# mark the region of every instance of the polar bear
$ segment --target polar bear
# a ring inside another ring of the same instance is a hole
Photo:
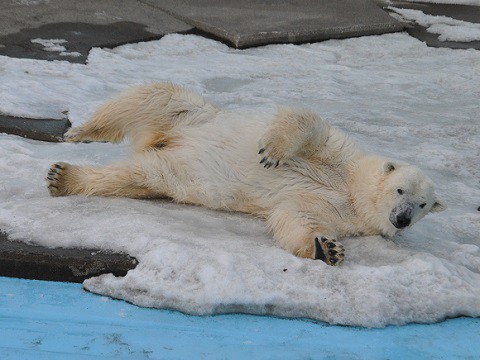
[[[432,181],[415,166],[365,153],[347,134],[325,122],[312,111],[280,107],[277,111],[226,111],[213,106],[197,93],[170,83],[157,83],[128,89],[101,106],[87,123],[66,132],[65,140],[71,142],[106,141],[117,143],[128,137],[135,150],[129,160],[105,166],[80,166],[59,162],[51,166],[47,176],[48,190],[53,197],[76,194],[138,198],[171,197],[175,202],[200,205],[210,208],[248,213],[264,219],[273,236],[283,248],[300,257],[319,259],[330,265],[338,265],[345,259],[344,249],[337,238],[349,236],[373,235],[392,236],[400,230],[410,226],[430,212],[437,212],[446,209],[445,203],[435,195]]]

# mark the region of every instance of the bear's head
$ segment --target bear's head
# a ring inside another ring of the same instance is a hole
[[[363,170],[364,176],[362,189],[359,194],[360,198],[361,211],[368,217],[368,222],[376,227],[382,235],[392,236],[400,230],[410,226],[417,222],[430,212],[439,212],[445,210],[447,206],[444,201],[435,195],[433,182],[416,166],[385,159],[377,159],[370,164],[374,166],[366,166]]]

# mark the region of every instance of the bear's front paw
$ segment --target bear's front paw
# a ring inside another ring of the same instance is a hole
[[[286,151],[282,150],[281,145],[275,144],[275,140],[264,137],[259,141],[258,146],[259,150],[258,153],[261,158],[260,162],[265,168],[269,168],[272,166],[277,167],[283,163],[287,160],[287,156]]]
[[[260,165],[261,163],[264,167],[265,168],[270,168],[271,166],[278,167],[280,163],[280,160],[278,160],[269,156],[264,147],[263,147],[259,150],[258,154],[262,156],[262,158],[260,161]]]
[[[344,247],[337,240],[328,238],[323,236],[315,236],[314,258],[324,261],[327,265],[338,266],[344,259]]]
[[[48,189],[51,196],[62,196],[67,194],[67,189],[65,183],[65,175],[67,170],[70,165],[66,163],[62,162],[54,163],[50,168],[46,178]]]

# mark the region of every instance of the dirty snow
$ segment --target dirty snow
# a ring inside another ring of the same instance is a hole
[[[200,91],[217,104],[228,108],[273,106],[278,103],[307,107],[316,111],[328,121],[348,132],[369,150],[419,165],[436,183],[437,191],[449,204],[448,211],[427,217],[392,240],[375,237],[344,239],[347,258],[339,268],[329,267],[321,262],[296,258],[276,246],[261,222],[248,216],[174,204],[166,200],[136,200],[115,198],[49,197],[43,179],[50,164],[58,160],[86,164],[105,164],[129,155],[128,144],[49,144],[0,134],[0,227],[13,237],[48,246],[96,248],[128,252],[141,263],[124,278],[105,275],[85,281],[84,285],[89,291],[126,300],[138,305],[174,309],[193,314],[240,312],[311,318],[338,324],[377,326],[415,322],[432,322],[455,316],[480,316],[480,166],[480,52],[473,50],[433,49],[403,33],[324,42],[310,45],[274,45],[246,50],[234,50],[214,41],[191,35],[169,35],[158,41],[123,46],[115,49],[92,49],[87,65],[0,57],[0,111],[20,116],[61,117],[61,111],[68,110],[72,122],[77,125],[84,121],[100,103],[117,91],[133,84],[169,80]]]

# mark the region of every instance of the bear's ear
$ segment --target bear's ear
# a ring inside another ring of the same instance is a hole
[[[388,161],[384,163],[384,170],[385,174],[389,174],[390,173],[396,169],[396,165],[392,162],[390,161]]]
[[[437,197],[431,209],[430,208],[430,212],[439,212],[444,211],[447,207],[445,201],[440,198]]]

